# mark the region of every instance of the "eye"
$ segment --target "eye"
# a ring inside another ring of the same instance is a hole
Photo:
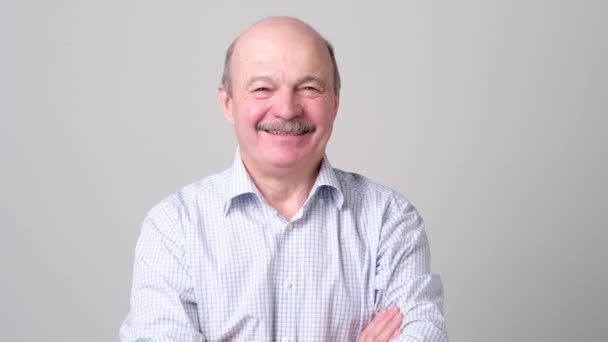
[[[305,95],[308,96],[316,96],[323,92],[318,88],[314,86],[303,86],[300,91]]]
[[[252,91],[255,92],[264,92],[269,91],[269,88],[265,87],[260,87],[256,88]]]
[[[309,86],[302,86],[299,91],[302,96],[309,97],[315,97],[320,96],[323,92],[322,90],[317,87],[312,85],[307,85]]]

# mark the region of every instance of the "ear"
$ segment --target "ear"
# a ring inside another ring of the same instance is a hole
[[[334,104],[334,119],[337,115],[340,101],[340,96],[341,95],[337,94],[333,96]]]
[[[218,87],[218,93],[219,97],[220,105],[225,117],[230,124],[234,126],[234,120],[232,104],[232,99],[222,84],[221,83]]]

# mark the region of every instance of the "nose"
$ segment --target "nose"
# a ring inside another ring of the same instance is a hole
[[[298,116],[302,115],[303,111],[302,105],[299,102],[297,95],[293,91],[289,91],[285,90],[285,91],[280,92],[275,95],[274,111],[274,115],[285,120],[289,120]]]

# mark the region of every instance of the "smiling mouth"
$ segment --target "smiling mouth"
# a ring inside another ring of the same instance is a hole
[[[263,130],[266,132],[273,135],[293,136],[296,136],[306,134],[306,132],[299,132],[287,131],[269,130]]]
[[[277,136],[299,136],[314,132],[316,129],[315,125],[311,122],[306,121],[302,120],[285,120],[279,119],[278,121],[270,122],[259,122],[256,126],[257,130],[263,131],[269,134]]]

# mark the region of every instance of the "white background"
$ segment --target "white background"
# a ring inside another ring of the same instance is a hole
[[[237,3],[193,1],[1,1],[0,6],[0,277],[0,341],[113,341],[128,309],[133,252],[141,221],[149,208],[180,187],[230,166],[236,143],[231,129],[220,112],[216,95],[225,49],[234,37],[253,22],[268,15],[295,15],[310,23],[334,43],[343,81],[341,106],[328,154],[334,166],[366,175],[407,195],[425,218],[432,249],[433,271],[441,274],[446,292],[447,325],[452,341],[599,341],[608,339],[606,331],[608,236],[608,179],[608,3],[604,1],[480,1],[308,2],[260,1]]]

